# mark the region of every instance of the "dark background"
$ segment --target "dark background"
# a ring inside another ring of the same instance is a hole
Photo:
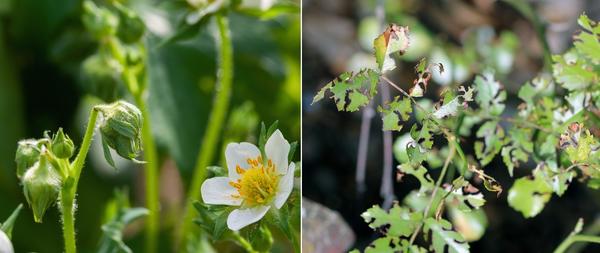
[[[378,114],[373,117],[368,148],[366,191],[359,194],[355,180],[356,161],[362,112],[337,112],[335,105],[330,99],[311,105],[312,99],[319,89],[342,72],[357,69],[356,60],[370,54],[370,48],[358,41],[365,40],[363,31],[365,20],[374,18],[375,0],[356,1],[334,0],[326,1],[304,0],[303,8],[303,195],[340,213],[355,232],[357,239],[354,247],[362,249],[378,236],[367,225],[359,215],[374,204],[382,204],[383,200],[379,194],[382,174],[383,160],[381,120]],[[428,38],[419,45],[412,44],[408,50],[430,43],[418,56],[403,56],[397,62],[399,67],[390,76],[406,90],[410,89],[414,75],[412,68],[420,57],[429,57],[437,50],[460,53],[474,49],[468,38],[478,26],[496,32],[491,42],[496,43],[502,31],[512,31],[519,44],[510,50],[514,60],[509,69],[497,72],[497,76],[508,92],[506,115],[514,114],[519,101],[516,94],[522,84],[536,76],[543,68],[543,49],[531,22],[510,5],[502,1],[480,0],[459,1],[385,1],[386,22],[410,26],[412,36],[419,34]],[[600,207],[600,193],[576,182],[571,184],[567,192],[561,197],[554,195],[542,212],[533,218],[527,219],[507,205],[506,197],[514,178],[510,178],[501,158],[497,157],[485,169],[486,173],[496,178],[505,190],[497,199],[495,194],[484,191],[486,202],[484,208],[489,224],[485,234],[479,241],[470,243],[472,252],[552,252],[572,230],[578,218],[583,216],[587,227],[596,221]],[[558,54],[572,46],[572,35],[579,29],[575,21],[583,11],[593,20],[600,19],[600,2],[591,0],[569,1],[551,1],[525,1],[533,6],[537,17],[546,23],[545,29],[546,37],[552,53]],[[401,200],[412,190],[418,187],[417,179],[404,177],[402,183],[394,182],[396,199]],[[467,64],[468,76],[454,82],[472,84],[473,74],[481,71],[490,59],[481,59]],[[515,178],[527,175],[535,164],[523,164],[515,172]],[[430,85],[428,94],[435,100],[441,87],[435,80]],[[600,252],[600,246],[588,246],[584,252]],[[472,140],[468,140],[465,152],[473,154]],[[430,170],[435,179],[439,170]],[[394,139],[401,134],[394,133]]]

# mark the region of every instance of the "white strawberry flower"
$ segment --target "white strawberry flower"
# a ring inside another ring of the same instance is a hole
[[[1,230],[0,231],[0,253],[12,253],[14,252],[12,244],[7,235]]]
[[[245,142],[228,144],[225,151],[225,155],[229,177],[216,177],[208,179],[204,182],[201,188],[202,199],[206,204],[240,206],[230,213],[227,220],[228,228],[236,231],[263,218],[270,208],[281,208],[288,198],[292,190],[295,166],[293,162],[288,164],[288,154],[291,146],[278,129],[269,138],[265,145],[266,162],[261,155],[260,149],[253,144]]]

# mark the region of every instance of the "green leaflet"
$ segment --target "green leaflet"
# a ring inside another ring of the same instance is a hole
[[[386,30],[375,39],[373,43],[374,47],[374,51],[376,60],[380,72],[383,73],[394,69],[396,65],[394,61],[391,57],[391,54],[399,52],[400,54],[404,54],[409,45],[409,31],[408,27],[404,27],[394,24],[390,24]]]
[[[562,87],[571,91],[585,89],[592,83],[595,83],[599,76],[594,71],[590,71],[592,67],[586,62],[584,58],[580,56],[576,50],[571,49],[563,55],[555,55],[552,57],[553,63],[553,74],[558,83],[562,84]]]
[[[371,69],[363,69],[357,73],[347,72],[342,73],[339,77],[327,84],[317,93],[313,99],[313,104],[321,100],[325,97],[325,93],[329,90],[333,94],[331,97],[335,102],[339,111],[344,111],[353,112],[368,104],[370,100],[377,92],[377,86],[379,79],[379,74],[375,71]]]
[[[410,245],[408,240],[391,237],[383,237],[374,241],[365,249],[364,253],[377,253],[400,252],[421,253],[425,253],[428,251],[420,246],[414,245]],[[358,253],[361,251],[354,250],[349,253]]]
[[[393,207],[387,212],[378,206],[376,205],[370,208],[361,215],[371,228],[378,231],[387,236],[394,237],[409,237],[418,226],[422,220],[422,213],[418,212],[412,212],[408,209],[404,209],[399,206],[398,203],[394,203]]]
[[[517,179],[509,191],[507,199],[510,206],[519,211],[527,218],[533,217],[540,213],[550,198],[552,193],[552,188],[544,178],[542,173],[538,168],[533,173],[533,177],[524,177]]]
[[[424,120],[422,126],[420,130],[417,130],[417,126],[415,123],[411,129],[410,134],[413,140],[415,140],[418,144],[427,149],[431,149],[433,145],[433,138],[434,130],[433,128],[434,126],[432,122],[428,120]]]
[[[494,116],[499,116],[503,112],[505,107],[504,103],[506,99],[506,91],[501,90],[501,86],[499,82],[495,80],[493,71],[488,70],[479,75],[475,79],[474,84],[477,91],[477,95],[475,96],[475,100],[479,105],[481,111],[487,114]]]
[[[461,234],[466,241],[470,242],[479,240],[484,234],[487,227],[488,223],[487,217],[483,209],[479,209],[468,212],[465,212],[453,207],[448,207],[449,216],[450,220],[458,233]]]
[[[505,134],[503,128],[499,125],[497,121],[487,121],[480,127],[476,134],[476,136],[480,138],[484,138],[483,142],[479,141],[475,142],[475,151],[476,157],[480,160],[481,166],[484,166],[491,162],[495,155],[499,153],[501,149],[505,142]]]
[[[452,230],[452,224],[446,220],[443,219],[437,220],[433,218],[428,218],[425,222],[424,231],[431,236],[431,248],[434,252],[439,253],[469,253],[469,245],[462,236],[458,233]]]
[[[409,98],[404,98],[400,99],[397,95],[392,102],[388,103],[387,110],[380,106],[378,107],[378,111],[383,114],[382,121],[383,119],[383,130],[386,131],[390,130],[399,131],[402,129],[402,122],[406,122],[410,118],[410,114],[412,111],[412,107],[411,102]]]
[[[528,155],[520,148],[510,145],[511,146],[506,146],[502,148],[501,153],[503,161],[507,167],[510,176],[512,177],[513,175],[514,168],[519,165],[519,161],[526,162],[527,162],[528,158]]]
[[[578,18],[578,24],[585,30],[575,36],[574,46],[578,51],[581,54],[585,56],[594,63],[596,64],[600,63],[600,27],[597,22],[590,20],[587,15],[583,14]]]
[[[414,167],[409,164],[405,163],[400,165],[396,168],[399,170],[399,175],[402,176],[405,174],[407,174],[411,175],[415,177],[419,180],[421,186],[419,192],[424,192],[434,187],[434,182],[430,175],[425,167],[422,166]]]

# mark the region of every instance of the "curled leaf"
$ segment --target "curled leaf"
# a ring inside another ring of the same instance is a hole
[[[409,27],[399,26],[395,24],[390,24],[383,33],[378,36],[374,41],[374,46],[376,61],[378,65],[380,72],[383,73],[394,69],[396,65],[394,61],[391,57],[391,54],[399,52],[400,54],[404,54],[406,50],[409,46]]]

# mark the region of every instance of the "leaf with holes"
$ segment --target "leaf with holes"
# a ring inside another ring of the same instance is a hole
[[[507,199],[510,206],[514,209],[522,213],[523,216],[527,218],[534,217],[542,211],[545,205],[549,200],[553,191],[552,187],[544,179],[541,171],[536,169],[533,173],[533,177],[524,177],[517,179],[509,191]]]
[[[379,106],[377,110],[383,114],[382,121],[383,119],[383,130],[386,131],[391,130],[396,131],[400,131],[402,128],[402,122],[406,122],[410,118],[410,114],[412,111],[412,107],[410,99],[406,98],[399,99],[401,98],[398,96],[396,96],[393,101],[388,104],[387,109]]]
[[[420,192],[424,192],[429,189],[432,189],[434,186],[434,181],[426,168],[422,166],[414,167],[406,163],[399,165],[397,168],[403,177],[404,174],[408,174],[413,176],[417,178],[420,183]]]
[[[490,70],[486,70],[486,71],[476,77],[474,83],[475,87],[477,91],[477,96],[475,96],[475,100],[480,107],[481,112],[494,116],[499,116],[503,112],[505,107],[504,103],[506,99],[506,91],[501,90],[502,86],[499,82],[495,80],[494,76],[494,72]]]
[[[322,88],[315,96],[312,103],[318,102],[324,98],[327,91],[332,93],[331,97],[335,102],[339,111],[346,111],[350,112],[355,111],[368,104],[370,100],[377,92],[377,86],[379,79],[379,74],[371,69],[364,69],[355,74],[351,72],[345,72]]]
[[[475,150],[476,157],[480,160],[481,166],[484,166],[491,162],[495,155],[499,153],[505,141],[505,134],[503,128],[499,126],[497,121],[488,121],[479,128],[476,134],[476,137],[483,138],[483,142],[481,141],[476,141],[474,146]]]
[[[370,208],[361,215],[371,228],[385,235],[393,237],[409,237],[419,225],[423,217],[421,213],[417,212],[412,212],[408,209],[404,209],[399,206],[398,203],[394,203],[393,207],[387,212],[380,207],[376,205]]]
[[[458,209],[463,212],[469,212],[475,209],[479,208],[485,204],[485,200],[482,193],[475,187],[460,177],[451,185],[444,186],[444,190],[448,193],[448,195],[445,200],[447,205]]]
[[[462,86],[458,89],[459,95],[452,97],[453,96],[448,97],[448,96],[444,98],[442,105],[437,108],[433,113],[433,117],[440,119],[456,115],[461,107],[465,109],[468,105],[468,102],[473,101],[473,89],[470,87],[466,88]]]
[[[384,73],[388,71],[393,70],[396,66],[395,61],[391,58],[391,54],[398,53],[402,54],[406,51],[409,46],[409,31],[408,27],[399,26],[395,24],[390,24],[383,33],[378,36],[373,42],[374,46],[375,56],[378,67],[381,73]]]
[[[439,253],[469,253],[469,245],[461,235],[452,229],[452,224],[448,221],[443,219],[437,220],[433,218],[428,218],[425,222],[424,231],[430,236],[431,240],[431,248],[434,252]]]

